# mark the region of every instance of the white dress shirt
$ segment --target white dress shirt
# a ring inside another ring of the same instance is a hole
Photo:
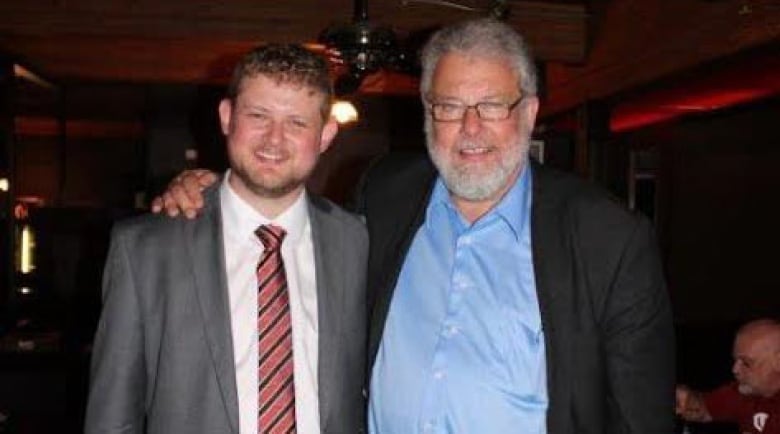
[[[263,250],[263,245],[254,233],[258,226],[270,223],[282,227],[287,233],[281,248],[287,278],[292,325],[296,426],[297,434],[320,434],[317,372],[318,360],[318,325],[315,262],[306,194],[302,194],[288,209],[271,221],[259,213],[234,192],[227,181],[231,175],[229,170],[223,179],[220,192],[223,235],[230,308],[239,411],[240,434],[258,434],[258,342],[257,319],[258,312],[256,268]]]

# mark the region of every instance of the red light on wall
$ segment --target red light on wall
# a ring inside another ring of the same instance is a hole
[[[780,94],[780,56],[770,52],[736,62],[715,71],[703,72],[667,88],[658,89],[619,104],[613,108],[610,120],[610,128],[613,133],[620,133],[694,113],[699,113],[721,109]]]
[[[610,120],[610,130],[614,133],[625,132],[645,126],[669,120],[692,113],[716,110],[768,97],[778,92],[774,89],[758,88],[760,89],[737,89],[717,91],[691,96],[686,96],[675,101],[673,100],[663,105],[627,105],[619,106],[614,110]]]

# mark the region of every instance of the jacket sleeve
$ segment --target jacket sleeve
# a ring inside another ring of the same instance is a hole
[[[746,412],[750,416],[749,410],[745,409],[745,396],[739,393],[736,382],[730,382],[714,390],[704,394],[704,400],[707,411],[715,421],[722,421],[739,422]]]
[[[143,329],[139,301],[129,256],[120,231],[114,229],[103,277],[103,307],[94,342],[91,364],[89,393],[85,423],[85,433],[142,433],[144,428],[146,378],[145,374]]]
[[[671,311],[654,235],[648,221],[639,218],[632,234],[624,246],[610,286],[605,319],[603,327],[607,373],[611,414],[610,432],[641,434],[671,433],[674,429],[674,334],[672,324]]]

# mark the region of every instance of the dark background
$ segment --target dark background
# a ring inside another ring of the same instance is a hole
[[[189,167],[225,168],[224,148],[216,120],[216,107],[225,84],[196,69],[203,64],[222,66],[227,58],[210,54],[223,47],[234,53],[258,43],[255,31],[295,33],[307,42],[325,23],[308,26],[309,20],[330,15],[326,7],[314,11],[262,10],[256,26],[247,18],[273,3],[234,2],[229,10],[190,7],[190,2],[113,1],[93,2],[75,0],[66,2],[10,2],[0,4],[0,176],[9,179],[10,190],[0,195],[0,433],[80,432],[86,395],[91,342],[100,307],[101,276],[111,225],[119,219],[147,211],[149,201],[178,172]],[[561,0],[545,2],[536,16],[514,16],[512,24],[532,36],[542,68],[544,96],[535,138],[543,143],[544,164],[589,179],[655,222],[675,317],[678,381],[705,390],[731,379],[731,342],[738,325],[758,317],[777,317],[780,310],[780,276],[778,272],[780,164],[780,11],[769,1],[696,0],[594,1]],[[384,78],[348,97],[360,111],[360,121],[343,127],[310,181],[311,190],[347,204],[364,168],[375,158],[389,152],[413,149],[424,152],[421,106],[412,79]],[[35,233],[35,269],[26,275],[18,271],[20,229],[27,224]],[[376,8],[378,18],[409,17],[405,25],[421,29],[423,17],[437,23],[439,9],[404,10],[397,17],[389,3]],[[25,65],[49,82],[43,85],[14,73],[14,65]],[[693,433],[736,433],[734,427],[693,425]],[[528,10],[522,1],[511,1],[516,10]]]

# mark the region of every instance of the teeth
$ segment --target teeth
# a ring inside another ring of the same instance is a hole
[[[462,153],[471,155],[482,154],[489,152],[489,148],[469,148],[465,149],[460,150]]]
[[[283,159],[282,155],[273,152],[263,151],[258,151],[257,153],[256,151],[256,156],[263,159],[275,161],[279,161]]]

